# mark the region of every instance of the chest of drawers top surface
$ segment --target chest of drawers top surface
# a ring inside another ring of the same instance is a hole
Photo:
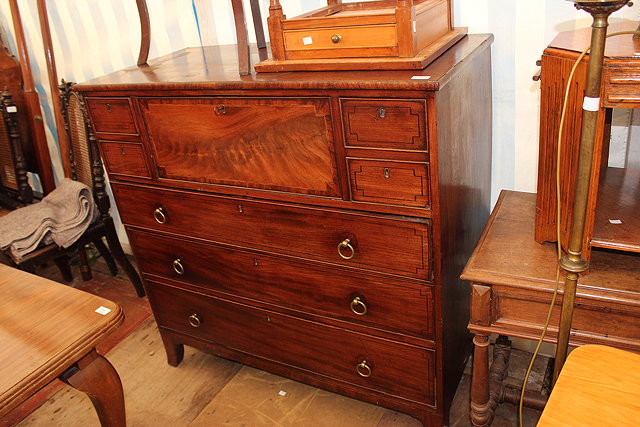
[[[245,76],[239,76],[235,59],[237,55],[234,45],[189,48],[149,61],[149,65],[141,67],[134,66],[79,84],[76,88],[81,91],[159,89],[284,89],[343,89],[437,90],[447,83],[463,60],[469,60],[474,53],[482,50],[494,40],[491,34],[477,34],[467,36],[423,70],[378,71],[310,72],[255,73]],[[257,54],[252,59],[252,63],[257,63]],[[423,76],[418,79],[411,79],[415,76]]]

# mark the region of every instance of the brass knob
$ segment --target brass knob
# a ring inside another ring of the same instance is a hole
[[[351,240],[347,238],[348,239],[346,239],[339,243],[337,249],[339,254],[343,259],[348,260],[352,259],[355,255],[355,250],[353,246],[351,244]],[[342,253],[342,248],[348,248],[350,252],[350,254],[346,255]]]
[[[154,210],[153,214],[154,218],[157,223],[162,224],[166,223],[166,215],[165,211],[163,207],[159,207]]]
[[[366,378],[370,377],[372,373],[372,368],[368,365],[366,360],[361,361],[356,367],[356,371],[361,377]]]
[[[362,316],[366,314],[367,312],[367,307],[364,301],[361,297],[357,296],[351,301],[350,306],[352,312],[357,315]]]
[[[190,325],[195,328],[199,327],[201,324],[202,323],[198,315],[198,314],[195,313],[190,316],[189,316],[188,320]]]
[[[178,258],[173,261],[172,265],[175,272],[180,275],[183,275],[185,271],[184,267],[181,262],[181,260],[182,259]]]
[[[336,44],[340,42],[342,40],[342,36],[339,34],[335,34],[331,37],[331,41]]]

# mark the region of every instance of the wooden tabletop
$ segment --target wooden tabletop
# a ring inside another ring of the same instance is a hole
[[[637,426],[640,422],[640,355],[606,346],[594,345],[588,345],[575,349],[568,357],[566,362],[539,421],[538,426]]]
[[[535,194],[503,190],[481,238],[463,272],[462,278],[468,281],[509,286],[515,288],[527,288],[539,291],[552,292],[555,282],[555,275],[557,262],[555,244],[539,244],[534,239]],[[593,250],[590,268],[587,274],[580,277],[577,293],[579,297],[590,299],[622,301],[640,311],[640,254]]]
[[[640,54],[640,39],[632,37],[634,35],[620,35],[607,38],[605,49],[605,56],[609,58],[629,58],[638,59],[638,54]],[[557,35],[549,45],[550,48],[555,48],[565,50],[571,50],[577,52],[581,52],[586,48],[590,46],[591,32],[591,26],[585,28],[562,32]],[[610,24],[607,30],[607,34],[623,31],[636,31],[639,25],[639,21],[623,21]]]
[[[100,297],[0,264],[0,418],[61,374],[74,363],[91,351],[103,337],[122,323],[125,315],[117,304]],[[105,314],[95,312],[102,307]]]
[[[285,72],[271,73],[252,73],[243,77],[238,74],[236,45],[210,46],[185,49],[148,61],[148,65],[130,67],[80,84],[75,87],[80,91],[123,90],[143,90],[152,87],[156,89],[253,89],[349,89],[356,85],[361,89],[370,89],[437,90],[445,85],[457,72],[458,66],[486,48],[493,40],[493,34],[477,34],[466,36],[423,70],[378,71]],[[252,64],[257,62],[257,52],[253,49]],[[411,79],[415,76],[422,76],[422,79]]]

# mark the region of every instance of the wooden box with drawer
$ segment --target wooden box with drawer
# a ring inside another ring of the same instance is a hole
[[[202,64],[203,57],[231,57],[224,48],[189,49],[150,64],[154,73],[131,69],[76,86],[83,93],[111,180],[113,193],[143,278],[171,365],[180,364],[184,344],[298,380],[412,414],[430,426],[444,423],[469,350],[467,288],[457,279],[489,213],[491,110],[490,63],[491,36],[475,35],[464,39],[424,71],[431,79],[412,79],[412,72],[263,74],[239,78],[230,64]]]

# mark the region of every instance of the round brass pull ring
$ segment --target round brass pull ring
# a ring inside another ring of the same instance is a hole
[[[188,320],[190,325],[195,328],[199,327],[201,324],[202,323],[198,315],[198,314],[195,313],[190,316],[189,316]]]
[[[154,210],[153,214],[154,218],[157,223],[162,224],[166,223],[166,215],[163,207],[159,207]]]
[[[331,37],[331,41],[336,44],[340,42],[342,40],[342,36],[339,34],[335,34]]]
[[[357,296],[351,301],[350,306],[352,312],[357,315],[362,316],[366,314],[367,312],[367,307],[365,303],[361,297]]]
[[[341,242],[338,245],[337,249],[339,254],[343,259],[348,260],[352,259],[355,255],[355,248],[351,245],[351,241],[350,239],[346,239]],[[350,250],[350,254],[346,255],[342,252],[342,248],[347,248]]]
[[[372,372],[372,368],[368,365],[366,360],[361,361],[356,367],[357,374],[364,378],[367,378],[371,376]]]
[[[178,258],[173,261],[172,265],[175,272],[180,275],[183,275],[185,271],[184,267],[181,262],[181,260],[182,259]]]

